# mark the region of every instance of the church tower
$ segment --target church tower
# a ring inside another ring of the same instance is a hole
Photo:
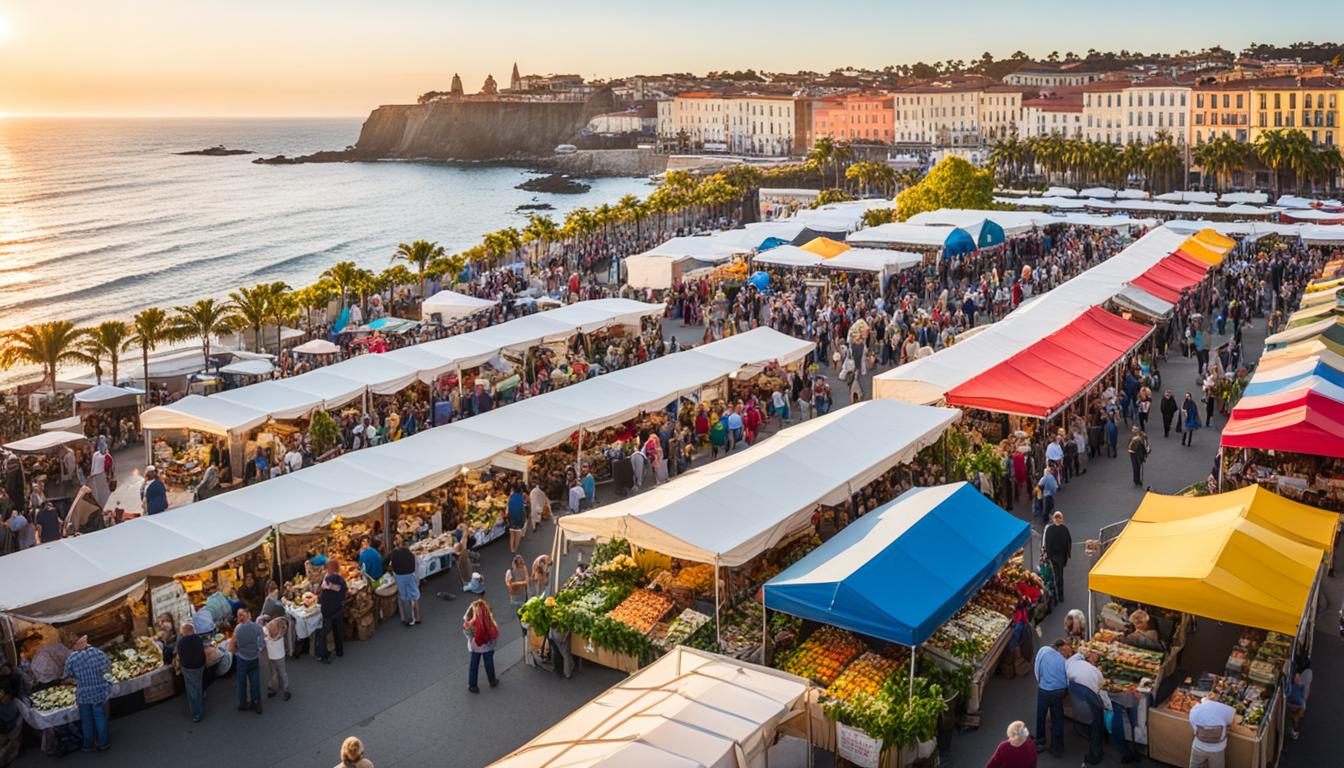
[[[456,97],[460,97],[464,95],[464,91],[461,79],[459,74],[455,73],[452,78],[451,84],[450,95]]]
[[[516,61],[513,65],[510,83],[510,90],[521,90],[521,77]]]

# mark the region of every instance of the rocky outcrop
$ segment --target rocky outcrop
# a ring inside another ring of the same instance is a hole
[[[227,148],[222,145],[215,146],[203,149],[179,152],[174,154],[186,156],[209,156],[213,157],[224,156],[246,155],[255,154],[253,150]]]
[[[364,124],[350,159],[363,160],[382,159],[479,160],[524,160],[551,155],[557,145],[574,141],[581,130],[594,115],[613,110],[615,105],[610,89],[602,89],[585,102],[538,102],[495,99],[442,99],[423,104],[381,106],[374,110]]]
[[[585,178],[610,177],[650,176],[667,171],[668,156],[646,149],[608,149],[582,150],[566,154],[556,154],[535,160],[531,165],[544,170]]]

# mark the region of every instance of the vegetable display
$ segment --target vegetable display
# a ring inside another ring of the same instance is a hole
[[[830,626],[823,626],[802,643],[797,648],[780,666],[783,671],[813,680],[823,686],[829,686],[837,679],[848,664],[866,650],[865,644],[850,632]]]
[[[673,607],[673,600],[664,594],[653,592],[647,589],[637,589],[607,615],[612,619],[628,626],[641,634],[647,634]]]
[[[902,666],[900,659],[888,658],[873,652],[865,652],[847,666],[825,691],[826,695],[833,698],[848,701],[859,695],[875,697],[880,693],[881,686]]]
[[[928,641],[927,645],[943,650],[958,659],[972,663],[978,663],[1002,634],[1009,626],[1008,617],[978,605],[971,604],[966,606],[940,627]]]
[[[692,609],[686,609],[669,623],[666,634],[656,640],[659,647],[665,651],[687,643],[694,634],[711,621],[711,617]]]
[[[69,684],[60,684],[36,691],[31,694],[30,698],[34,707],[41,712],[50,712],[75,706],[76,686]]]

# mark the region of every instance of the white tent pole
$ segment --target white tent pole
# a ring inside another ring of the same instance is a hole
[[[914,682],[916,662],[916,654],[917,646],[912,646],[910,650],[911,652],[910,670],[909,689],[908,702],[913,699]]]
[[[577,480],[582,481],[581,470],[584,430],[581,426],[578,432],[576,451],[576,456],[574,466]],[[587,500],[591,503],[593,500]]]
[[[1094,635],[1093,625],[1094,619],[1094,593],[1090,588],[1088,591],[1088,609],[1087,613],[1088,629],[1089,638]]]
[[[717,555],[714,561],[715,581],[714,579],[715,593],[715,620],[716,642],[716,653],[721,647],[720,605],[721,599],[719,564]]]

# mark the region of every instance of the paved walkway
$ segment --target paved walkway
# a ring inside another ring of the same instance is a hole
[[[451,588],[454,577],[440,574],[426,583],[422,625],[407,629],[395,621],[381,623],[372,641],[348,643],[345,656],[326,668],[307,657],[289,663],[294,698],[289,702],[266,700],[265,715],[237,712],[232,677],[213,683],[208,690],[205,721],[192,725],[182,696],[111,721],[113,749],[104,754],[67,756],[62,764],[99,767],[178,764],[189,759],[194,768],[234,765],[322,766],[335,764],[341,739],[352,734],[364,739],[369,756],[378,766],[479,766],[521,745],[622,677],[618,672],[586,665],[567,681],[522,665],[521,629],[505,621],[503,642],[496,658],[502,684],[473,696],[465,689],[467,654],[459,620],[467,605],[463,597],[449,603],[429,597],[435,590]],[[1080,548],[1067,575],[1068,607],[1084,605],[1087,562],[1080,541],[1094,536],[1100,526],[1127,518],[1143,494],[1130,483],[1128,460],[1094,459],[1086,476],[1064,488],[1058,499]],[[1335,631],[1341,589],[1338,579],[1330,579],[1317,637],[1316,682],[1301,741],[1289,744],[1282,765],[1291,768],[1336,764],[1344,749],[1344,729],[1329,728],[1329,714],[1339,711],[1344,665]],[[987,689],[981,730],[954,738],[950,766],[981,766],[1002,736],[1004,726],[1013,719],[1034,720],[1034,681],[993,679]],[[1156,492],[1176,491],[1207,475],[1216,443],[1214,431],[1201,429],[1191,450],[1156,435],[1146,480]],[[505,592],[499,584],[508,561],[507,545],[500,541],[483,549],[482,572],[493,582],[486,596],[499,617],[509,615]],[[1166,384],[1179,393],[1194,385],[1193,362],[1176,356],[1163,368]],[[551,548],[553,528],[551,523],[523,540],[522,550],[528,561]],[[1086,737],[1069,735],[1067,759],[1042,758],[1042,766],[1080,765]],[[30,748],[17,765],[36,766],[52,762]],[[1246,333],[1246,348],[1259,349],[1264,322]],[[667,325],[670,334],[698,339],[700,330]],[[1063,614],[1058,611],[1046,621],[1046,630],[1058,630]],[[848,396],[836,387],[837,408]],[[1119,764],[1112,750],[1105,764]]]

